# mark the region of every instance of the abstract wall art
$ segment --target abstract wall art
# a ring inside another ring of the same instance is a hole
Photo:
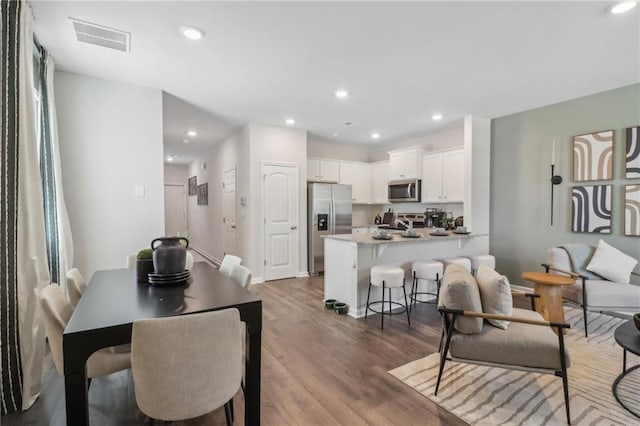
[[[197,188],[197,204],[200,205],[208,205],[208,183],[203,183],[205,184],[198,185]]]
[[[600,132],[576,136],[573,139],[573,157],[574,181],[609,180],[613,178],[613,148],[614,130]]]
[[[195,195],[197,195],[197,176],[194,176],[188,179],[188,191],[190,196]]]
[[[572,232],[611,234],[611,217],[612,185],[594,185],[592,186],[574,186],[572,189]]]
[[[626,236],[640,236],[640,184],[634,185],[625,185],[625,219],[624,224]]]
[[[640,126],[635,127],[626,128],[626,173],[625,178],[640,178]]]

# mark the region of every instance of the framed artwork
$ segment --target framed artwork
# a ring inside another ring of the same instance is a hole
[[[613,150],[614,130],[600,132],[576,136],[573,139],[573,181],[610,180],[613,178]]]
[[[626,128],[626,173],[625,178],[640,178],[640,126],[635,127]]]
[[[625,185],[625,217],[624,224],[626,236],[640,236],[640,184],[633,185]]]
[[[188,187],[189,191],[188,192],[189,196],[196,195],[197,195],[197,176],[194,176],[188,179]]]
[[[206,183],[199,185],[197,187],[197,204],[200,205],[208,205],[208,185],[209,184]]]
[[[574,186],[572,189],[572,232],[588,233],[611,234],[611,219],[612,185],[594,185],[592,186]]]

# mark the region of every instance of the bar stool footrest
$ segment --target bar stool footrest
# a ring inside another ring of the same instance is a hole
[[[420,303],[432,304],[436,304],[438,295],[437,293],[427,292],[413,292],[408,295],[410,300],[413,301]],[[431,300],[422,300],[417,298],[418,295],[428,295],[435,296],[435,298]]]
[[[373,312],[378,314],[389,315],[393,315],[405,313],[407,309],[404,305],[398,302],[389,302],[385,300],[384,302],[381,301],[376,301],[372,302],[367,305],[367,310],[369,310]],[[378,304],[382,304],[380,303],[384,303],[384,305],[388,305],[389,304],[398,306],[402,308],[402,310],[396,311],[385,311],[383,305],[382,310],[383,311],[376,310],[371,307],[371,305]]]

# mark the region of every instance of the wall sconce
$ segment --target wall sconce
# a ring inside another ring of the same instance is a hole
[[[551,200],[550,223],[553,227],[553,218],[554,196],[554,186],[562,183],[562,177],[559,175],[555,175],[554,168],[555,170],[555,140],[553,140],[552,150],[551,167],[551,180],[550,178],[551,186]]]

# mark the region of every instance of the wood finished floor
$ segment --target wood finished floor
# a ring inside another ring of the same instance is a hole
[[[385,331],[379,331],[380,317],[372,314],[366,321],[325,310],[322,304],[323,292],[323,278],[296,278],[252,286],[251,291],[263,298],[262,400],[262,424],[267,425],[465,425],[460,420],[394,378],[387,371],[437,351],[440,332],[439,318],[433,305],[419,304],[412,314],[412,325],[408,328],[404,314],[385,318]],[[146,424],[146,418],[136,407],[130,370],[94,380],[89,393],[91,426]],[[32,408],[26,412],[2,417],[3,425],[65,425],[64,381],[56,372],[48,355],[46,362],[42,395]],[[220,409],[207,415],[184,422],[173,422],[172,425],[225,425],[224,411]],[[243,399],[241,391],[235,398],[236,424],[243,424]]]

